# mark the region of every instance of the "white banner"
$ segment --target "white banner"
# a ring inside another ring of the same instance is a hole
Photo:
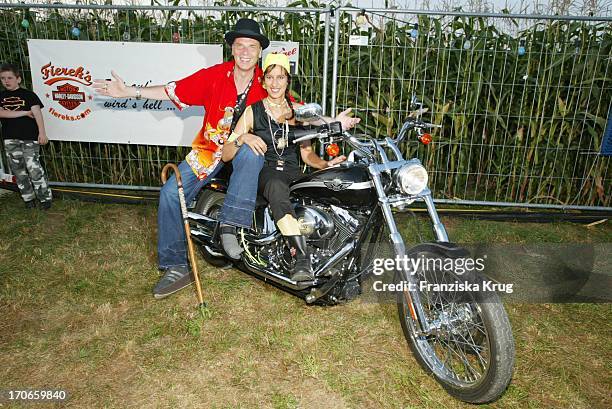
[[[290,64],[290,70],[292,75],[296,75],[298,73],[299,53],[299,42],[283,41],[271,41],[269,47],[265,49],[262,53],[262,62],[268,53],[282,53],[288,56]]]
[[[45,106],[43,110],[47,135],[53,140],[100,142],[179,146],[189,146],[202,125],[204,111],[202,107],[193,107],[180,111],[171,102],[132,98],[112,99],[95,94],[92,85],[94,79],[111,78],[110,70],[115,70],[128,85],[159,85],[188,76],[200,69],[222,62],[222,45],[76,41],[58,40],[28,40],[33,89]]]

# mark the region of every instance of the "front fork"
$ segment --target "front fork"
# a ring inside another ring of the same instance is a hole
[[[447,242],[449,241],[447,233],[445,228],[438,216],[432,196],[428,188],[427,191],[420,197],[425,201],[428,211],[429,215],[432,221],[433,225],[434,232],[439,242]]]
[[[398,263],[403,269],[404,277],[409,283],[413,283],[412,290],[404,290],[403,294],[406,299],[412,319],[420,326],[420,333],[425,334],[430,333],[430,324],[424,311],[420,298],[420,294],[416,289],[418,285],[414,278],[414,272],[410,270],[407,263]],[[387,195],[384,190],[380,174],[374,174],[372,177],[378,194],[378,198],[382,213],[390,232],[390,239],[393,244],[396,255],[406,255],[406,249],[405,244],[396,224]],[[434,232],[439,242],[448,242],[448,237],[445,229],[438,216],[430,191],[428,190],[420,197],[425,201],[429,215],[433,223]]]

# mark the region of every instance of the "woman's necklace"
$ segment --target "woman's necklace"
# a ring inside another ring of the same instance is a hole
[[[271,100],[269,96],[265,98],[270,107],[287,107],[287,102],[285,98],[284,97],[280,103],[276,103]]]
[[[268,106],[264,104],[265,111],[267,115],[270,134],[272,139],[272,145],[275,153],[279,159],[277,162],[281,171],[284,163],[281,159],[285,149],[288,145],[289,133],[289,126],[288,121],[284,121],[282,125],[274,118],[272,113]],[[278,128],[276,131],[272,132],[272,121],[273,119]],[[267,97],[266,99],[266,103],[272,104]],[[279,135],[278,139],[276,135],[280,132],[280,137]],[[278,104],[279,107],[283,104]]]

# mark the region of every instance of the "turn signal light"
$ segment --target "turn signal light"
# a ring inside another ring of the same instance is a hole
[[[326,152],[329,156],[334,157],[338,156],[339,152],[340,154],[340,149],[338,145],[334,143],[330,144],[326,147]]]
[[[427,133],[425,133],[419,137],[420,142],[424,144],[424,145],[428,145],[432,140],[432,138],[431,134]]]

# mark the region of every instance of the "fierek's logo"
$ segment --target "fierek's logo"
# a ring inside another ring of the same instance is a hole
[[[41,67],[42,80],[45,85],[56,88],[51,90],[51,95],[48,93],[45,94],[47,98],[51,98],[65,109],[69,111],[73,111],[82,104],[93,98],[91,95],[86,95],[87,87],[93,84],[90,72],[81,66],[75,67],[56,67],[50,62]],[[67,113],[59,112],[52,106],[48,108],[49,113],[60,120],[69,121],[78,121],[84,119],[91,113],[91,109],[84,107],[82,112],[73,112]]]
[[[85,102],[85,95],[83,92],[79,92],[79,87],[69,84],[65,84],[57,87],[57,91],[52,91],[53,100],[57,101],[61,105],[65,108],[69,110],[73,110],[78,107],[81,103]]]
[[[87,71],[81,66],[76,68],[62,67],[55,67],[50,62],[41,68],[41,73],[45,84],[51,85],[59,81],[74,81],[82,84],[88,86],[92,85],[92,79],[89,71]]]

